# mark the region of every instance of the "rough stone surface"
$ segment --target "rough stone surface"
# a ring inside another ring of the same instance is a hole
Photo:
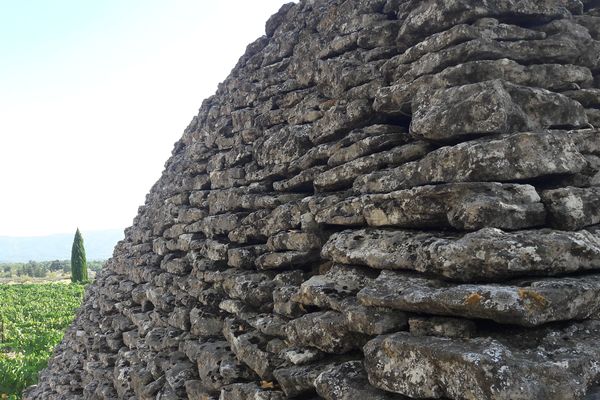
[[[589,387],[597,380],[600,373],[597,361],[599,356],[596,344],[600,330],[598,321],[590,321],[558,330],[544,329],[531,333],[519,333],[494,337],[457,340],[409,335],[405,333],[398,333],[373,339],[365,347],[365,364],[370,382],[379,388],[417,398],[494,399],[552,399],[560,400],[581,398]],[[571,357],[576,357],[578,361],[574,364]]]
[[[580,229],[586,226],[600,223],[600,187],[583,188],[569,187],[545,191],[542,194],[544,203],[549,211],[549,215],[552,225],[558,229],[573,230]]]
[[[430,153],[420,160],[411,162],[391,170],[383,170],[364,175],[355,180],[354,187],[357,191],[364,193],[381,193],[434,183],[491,181],[508,182],[565,174],[572,174],[581,171],[586,164],[584,157],[577,151],[567,133],[531,133],[527,132],[490,139],[480,139],[441,148]]]
[[[338,265],[334,265],[325,275],[315,275],[301,284],[299,290],[293,298],[294,301],[301,304],[314,306],[342,311],[347,303],[347,300],[351,298],[370,281],[377,276],[375,272],[367,268]]]
[[[154,184],[113,256],[86,291],[84,303],[37,384],[26,391],[23,399],[230,400],[344,400],[429,398],[483,400],[591,400],[598,397],[600,378],[599,328],[600,210],[600,4],[594,0],[302,0],[284,5],[266,22],[265,35],[252,42],[214,95],[205,100],[174,147],[161,178]]]
[[[319,395],[325,399],[330,400],[358,400],[362,399],[385,400],[399,400],[406,399],[406,397],[379,390],[371,386],[368,381],[362,362],[358,361],[350,361],[329,369],[321,373],[315,381],[316,390]]]
[[[391,226],[412,228],[416,227],[431,228],[451,227],[461,230],[475,230],[485,227],[493,227],[512,230],[544,225],[546,212],[534,187],[527,185],[488,183],[460,183],[418,187],[411,189],[403,190],[380,196],[366,196],[353,203],[359,206],[355,212],[363,215],[366,223],[371,226]]]
[[[415,336],[437,336],[453,338],[468,338],[474,336],[477,330],[476,324],[470,320],[457,318],[439,317],[432,317],[428,318],[420,317],[414,317],[409,320],[410,333]]]
[[[545,90],[518,86],[499,80],[495,80],[429,92],[424,91],[414,100],[418,107],[414,111],[411,126],[411,133],[416,136],[432,140],[447,141],[477,135],[503,134],[523,131],[565,126],[578,127],[585,126],[588,122],[582,104],[567,97]]]
[[[351,331],[346,320],[342,314],[332,311],[327,311],[308,314],[292,321],[287,325],[286,332],[288,340],[294,345],[307,346],[311,346],[327,353],[345,353],[361,346],[364,336]]]
[[[409,312],[421,312],[437,315],[451,315],[463,317],[494,320],[499,323],[533,326],[556,321],[591,318],[600,311],[600,275],[586,275],[569,278],[547,278],[519,280],[500,284],[454,284],[432,279],[417,277],[385,270],[373,284],[366,287],[359,292],[358,299],[363,305],[389,307]]]
[[[339,263],[363,265],[378,269],[388,269],[411,270],[460,281],[479,280],[494,280],[525,275],[555,275],[596,269],[600,269],[600,237],[595,233],[585,230],[574,232],[551,230],[504,232],[494,228],[485,228],[478,231],[464,234],[422,231],[365,229],[361,230],[348,230],[334,234],[324,246],[322,252],[324,257]]]

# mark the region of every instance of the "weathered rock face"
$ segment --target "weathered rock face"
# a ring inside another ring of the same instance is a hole
[[[253,42],[214,96],[206,100],[174,149],[164,171],[108,264],[87,291],[84,305],[36,386],[25,392],[25,399],[232,400],[282,400],[290,398],[340,400],[391,399],[563,400],[596,398],[600,392],[600,50],[600,3],[593,0],[303,0],[286,5],[266,23],[266,35]]]
[[[596,382],[600,373],[597,362],[600,356],[597,345],[599,332],[598,320],[580,324],[574,324],[566,329],[543,329],[527,333],[513,332],[507,335],[493,334],[486,338],[460,339],[438,338],[400,333],[378,337],[365,346],[366,369],[371,381],[380,389],[404,393],[415,398],[445,398],[510,400],[519,399],[568,399],[584,397],[588,387]],[[569,364],[569,368],[561,368],[562,363]]]

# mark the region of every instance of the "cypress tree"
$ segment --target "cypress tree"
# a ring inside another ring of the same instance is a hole
[[[86,257],[84,245],[82,236],[78,228],[77,229],[74,238],[71,255],[71,278],[72,282],[77,283],[87,282],[88,278]]]

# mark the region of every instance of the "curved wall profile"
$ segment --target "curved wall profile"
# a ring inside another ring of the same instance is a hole
[[[252,43],[214,96],[206,99],[184,133],[112,259],[90,287],[76,319],[35,387],[26,390],[25,399],[178,399],[261,400],[306,399],[348,400],[417,399],[541,400],[593,399],[600,377],[600,2],[587,0],[306,0],[285,5],[266,23],[266,35]]]

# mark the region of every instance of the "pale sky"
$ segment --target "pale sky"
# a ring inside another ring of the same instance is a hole
[[[217,86],[229,73],[248,44],[263,34],[265,21],[287,0],[0,0],[0,235],[19,236],[74,232],[77,226],[85,231],[128,227],[153,183],[158,179],[174,145],[205,98],[213,94]]]

